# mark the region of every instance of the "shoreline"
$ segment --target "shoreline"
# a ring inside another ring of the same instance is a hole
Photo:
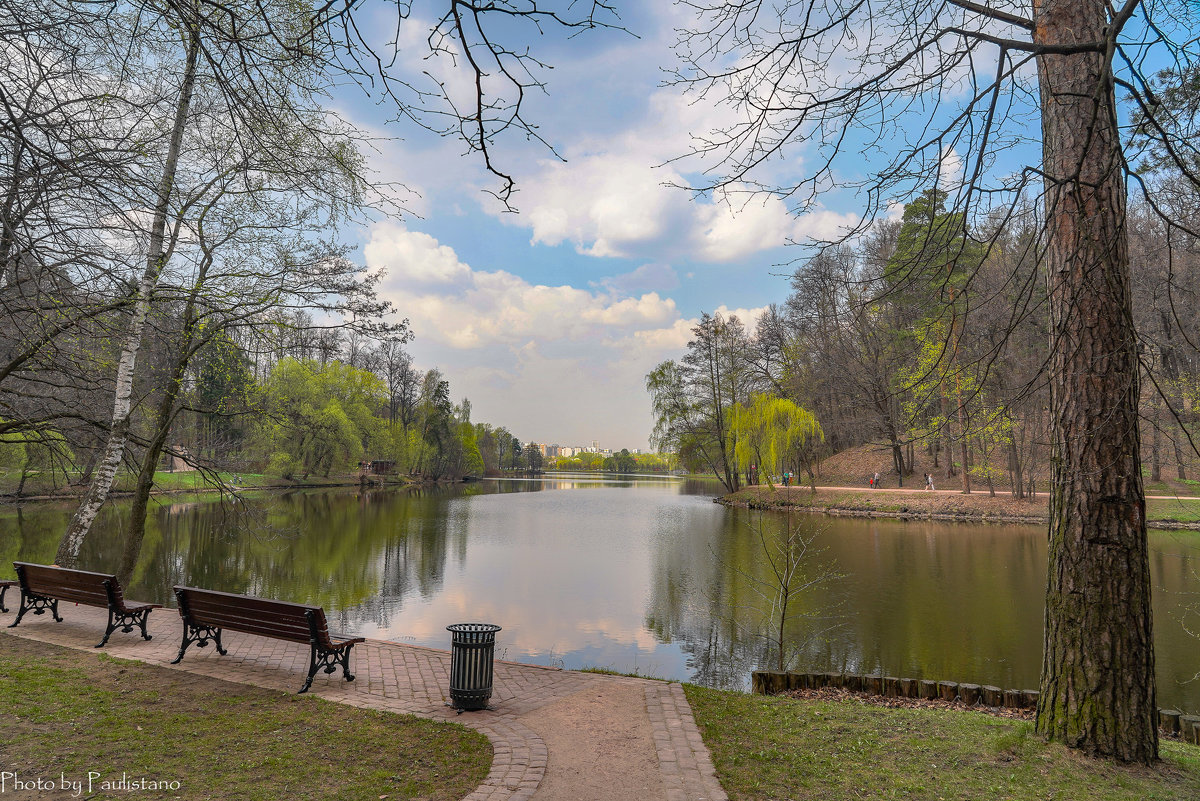
[[[305,489],[364,487],[374,489],[390,488],[395,489],[425,488],[447,484],[458,484],[461,480],[417,481],[364,481],[348,477],[344,480],[332,480],[325,482],[301,482],[281,484],[268,483],[260,484],[239,484],[227,494],[236,495],[247,492],[272,491],[283,491]],[[0,505],[16,505],[31,502],[75,501],[82,497],[87,485],[82,485],[79,491],[64,491],[52,494],[27,495],[19,496],[8,494],[0,495]],[[228,491],[221,488],[206,484],[198,487],[188,488],[152,489],[151,497],[198,494],[223,493]],[[109,498],[128,498],[135,495],[135,490],[115,489],[109,493]]]
[[[1014,525],[1047,525],[1049,520],[1048,497],[1043,493],[1033,499],[1017,500],[1008,495],[992,497],[986,490],[966,495],[954,490],[861,489],[846,487],[817,487],[815,493],[808,487],[791,487],[754,485],[714,499],[715,503],[728,507],[769,511],[789,511],[838,517]],[[1200,521],[1184,521],[1168,518],[1151,520],[1148,515],[1147,527],[1152,529],[1200,531]]]

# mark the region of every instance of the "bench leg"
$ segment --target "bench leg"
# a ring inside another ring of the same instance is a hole
[[[135,626],[140,627],[144,640],[151,640],[152,636],[148,634],[147,629],[148,615],[151,610],[145,609],[138,612],[127,613],[116,611],[110,608],[107,628],[103,638],[95,647],[103,647],[109,639],[112,633],[119,628],[126,633],[132,633]]]
[[[333,650],[327,650],[320,648],[315,644],[310,644],[310,665],[305,684],[297,694],[305,693],[310,689],[313,679],[318,670],[322,670],[327,674],[333,674],[340,666],[347,681],[353,681],[354,677],[349,671],[349,654],[352,646]]]
[[[4,597],[10,585],[6,584],[0,587],[0,612],[6,613],[10,610],[4,605]]]
[[[57,611],[57,599],[28,594],[22,589],[22,596],[17,616],[13,623],[8,626],[9,628],[16,627],[26,613],[31,611],[36,615],[43,615],[47,610],[51,612],[53,619],[57,622],[63,622]]]
[[[314,677],[318,669],[324,665],[327,659],[327,653],[319,653],[316,644],[310,644],[310,665],[306,680],[303,686],[296,694],[302,694],[307,692],[310,688]]]
[[[217,652],[221,655],[227,655],[227,651],[223,646],[221,640],[222,629],[205,626],[198,626],[185,623],[182,642],[176,659],[172,660],[171,664],[178,664],[182,659],[187,648],[193,643],[202,648],[206,647],[210,641],[214,642]]]

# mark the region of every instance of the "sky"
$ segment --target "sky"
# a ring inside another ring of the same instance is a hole
[[[780,200],[754,201],[734,207],[675,188],[697,180],[699,163],[675,161],[689,152],[692,134],[708,131],[729,112],[694,102],[662,84],[680,11],[671,3],[644,3],[622,20],[634,35],[608,30],[545,43],[547,94],[530,96],[529,115],[564,160],[557,159],[545,147],[511,137],[496,144],[492,157],[517,180],[513,214],[484,190],[499,187],[462,143],[387,121],[386,111],[348,90],[336,111],[373,136],[365,151],[379,180],[404,185],[397,196],[409,213],[377,217],[347,235],[370,270],[385,270],[381,292],[409,322],[415,339],[408,346],[419,369],[438,367],[449,380],[453,399],[470,398],[473,421],[506,426],[522,441],[647,450],[653,420],[643,378],[658,362],[681,357],[701,312],[735,314],[749,325],[769,303],[786,300],[791,261],[803,255],[786,242],[833,235],[859,218],[853,208],[822,208],[794,217]],[[436,59],[419,59],[425,34],[419,21],[403,34],[399,69],[438,76],[454,98],[471,89]]]

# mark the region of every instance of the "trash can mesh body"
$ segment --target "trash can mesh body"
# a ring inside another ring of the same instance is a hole
[[[498,625],[478,623],[464,623],[447,626],[447,630],[452,633],[452,645],[450,677],[450,698],[453,707],[463,710],[485,709],[492,694],[495,635],[502,629]]]

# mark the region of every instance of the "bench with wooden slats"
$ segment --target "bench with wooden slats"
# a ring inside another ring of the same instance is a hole
[[[331,675],[340,664],[346,681],[353,681],[354,677],[349,670],[349,658],[353,645],[365,639],[330,635],[322,607],[175,585],[174,589],[184,626],[183,640],[177,657],[171,664],[180,662],[191,643],[204,648],[211,641],[222,656],[227,653],[221,642],[221,632],[225,629],[310,645],[310,664],[306,681],[299,693],[308,692],[318,668]]]
[[[154,609],[161,608],[160,604],[126,601],[120,584],[115,575],[20,562],[13,562],[21,592],[21,601],[16,620],[9,627],[16,627],[27,612],[39,615],[49,611],[56,622],[63,622],[58,612],[59,600],[108,609],[108,624],[103,638],[95,647],[99,648],[105,645],[113,632],[119,628],[128,634],[138,626],[145,641],[152,639],[146,629],[149,612]]]

